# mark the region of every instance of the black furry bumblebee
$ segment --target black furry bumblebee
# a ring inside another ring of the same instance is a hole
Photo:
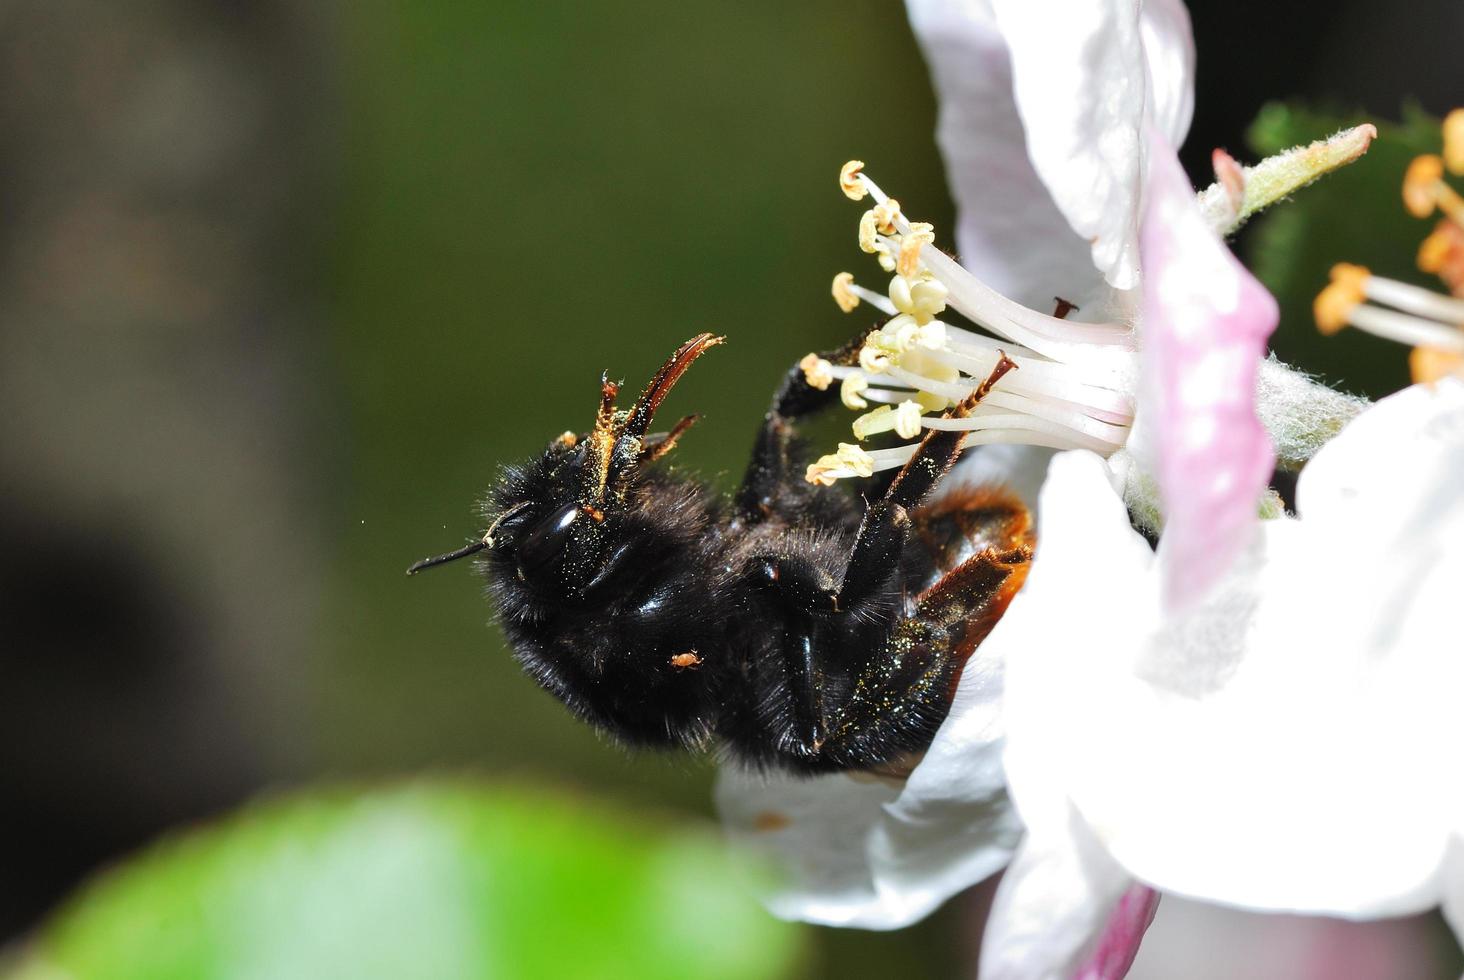
[[[989,632],[1024,579],[1032,548],[1029,514],[1017,498],[997,488],[969,489],[923,503],[961,452],[962,432],[931,430],[911,458],[867,508],[847,490],[806,483],[798,459],[797,422],[836,401],[837,391],[816,389],[797,366],[787,373],[756,439],[750,464],[736,497],[727,501],[695,480],[659,465],[696,417],[684,418],[667,433],[650,434],[654,413],[691,362],[723,339],[702,333],[673,353],[629,410],[616,409],[619,386],[604,379],[594,428],[584,437],[565,432],[534,461],[507,468],[485,503],[488,532],[464,549],[417,563],[409,573],[478,552],[499,621],[525,671],[583,719],[631,745],[701,748],[717,742],[746,763],[808,773],[897,767],[927,746],[947,712],[965,661]],[[946,416],[967,414],[1012,363],[1003,358],[991,377]],[[824,356],[836,363],[855,363],[858,342]]]

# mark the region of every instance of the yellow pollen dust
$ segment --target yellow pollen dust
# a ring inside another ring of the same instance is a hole
[[[1457,176],[1464,176],[1464,108],[1456,108],[1447,115],[1442,123],[1443,139],[1443,160],[1449,172]]]
[[[925,222],[911,222],[910,231],[902,236],[896,270],[900,275],[908,278],[916,276],[920,270],[920,251],[924,246],[932,244],[934,240],[933,226]]]
[[[804,374],[805,379],[810,386],[818,390],[826,390],[833,381],[832,364],[815,353],[810,353],[800,360],[799,365]]]
[[[833,298],[842,312],[849,313],[856,309],[860,302],[859,298],[853,291],[854,278],[852,274],[847,272],[841,272],[834,277],[831,291]]]
[[[1319,331],[1325,335],[1333,335],[1346,326],[1354,309],[1363,302],[1365,294],[1365,283],[1371,273],[1364,267],[1340,262],[1331,269],[1332,282],[1315,298],[1313,306],[1314,315]]]
[[[852,200],[857,201],[861,200],[869,193],[861,177],[861,173],[864,167],[863,161],[852,160],[845,163],[839,173],[839,186],[843,193]]]

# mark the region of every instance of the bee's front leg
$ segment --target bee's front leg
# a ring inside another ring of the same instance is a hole
[[[892,482],[881,499],[866,512],[853,547],[838,597],[840,605],[847,609],[877,593],[889,579],[902,554],[911,525],[909,513],[927,498],[960,456],[967,432],[959,430],[932,429],[928,431],[911,458]],[[948,419],[966,417],[1005,373],[1016,365],[1003,356],[989,377],[964,400],[943,414]]]
[[[801,364],[795,364],[786,373],[760,429],[748,468],[736,497],[737,510],[744,519],[753,522],[763,521],[774,512],[781,490],[789,480],[802,478],[793,471],[792,447],[797,435],[797,421],[832,405],[838,397],[837,387],[814,388]],[[862,335],[841,348],[818,356],[836,366],[850,366],[858,363],[858,355],[866,336]]]

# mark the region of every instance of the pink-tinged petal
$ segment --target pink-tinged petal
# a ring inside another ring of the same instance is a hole
[[[1435,980],[1449,975],[1447,967],[1454,958],[1431,919],[1422,916],[1366,922],[1287,915],[1263,914],[1190,901],[1168,894],[1129,974],[1130,980],[1235,980],[1239,978],[1310,978],[1314,980]]]
[[[982,978],[1068,978],[1094,952],[1105,925],[1133,879],[1111,858],[1069,797],[1080,742],[1102,738],[1103,690],[1089,686],[1089,679],[1121,672],[1132,635],[1147,621],[1140,594],[1154,560],[1147,543],[1130,528],[1125,508],[1112,489],[1103,460],[1088,452],[1067,452],[1053,458],[1041,495],[1038,551],[1027,583],[980,651],[1007,662],[1004,710],[1008,739],[1004,760],[1010,791],[1029,834],[1000,885],[982,948]]]
[[[1251,538],[1259,501],[1274,465],[1274,449],[1255,412],[1256,378],[1267,340],[1279,319],[1275,300],[1240,264],[1206,223],[1197,206],[1194,191],[1167,142],[1155,133],[1141,241],[1144,269],[1142,320],[1146,402],[1139,407],[1157,443],[1156,466],[1164,509],[1165,597],[1174,609],[1201,596]]]
[[[978,973],[980,980],[1069,980],[1094,951],[1108,921],[1133,880],[1106,852],[1081,817],[1070,808],[1060,826],[1052,825],[1027,836],[999,884],[982,942]]]
[[[1177,144],[1187,129],[1192,105],[1193,49],[1186,12],[1176,0],[1143,5],[1133,0],[1064,0],[1038,4],[1025,0],[992,0],[996,21],[1011,53],[1013,91],[1032,163],[1073,230],[1090,245],[1092,261],[1113,288],[1132,289],[1139,281],[1138,233],[1148,128],[1153,124]]]
[[[1160,896],[1158,892],[1142,884],[1135,884],[1124,893],[1110,917],[1094,953],[1074,975],[1075,980],[1123,980],[1127,975],[1139,951],[1142,941],[1158,910]]]
[[[1059,295],[1097,314],[1108,289],[1092,262],[1088,243],[1074,232],[1030,163],[1024,129],[1013,98],[1010,59],[1006,43],[997,30],[989,3],[979,0],[907,0],[908,15],[928,63],[939,103],[937,140],[944,158],[950,190],[958,210],[955,242],[963,265],[998,292],[1036,309],[1049,310]]]

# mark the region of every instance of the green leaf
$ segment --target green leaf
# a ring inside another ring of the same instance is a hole
[[[1352,331],[1325,340],[1317,334],[1311,312],[1312,299],[1327,285],[1330,266],[1341,261],[1365,265],[1377,273],[1439,290],[1439,282],[1419,272],[1414,264],[1419,244],[1433,228],[1433,220],[1416,220],[1402,208],[1401,188],[1404,171],[1416,154],[1440,151],[1440,122],[1415,108],[1405,108],[1402,123],[1381,122],[1361,112],[1326,112],[1276,102],[1265,107],[1250,128],[1247,139],[1257,155],[1270,155],[1364,122],[1374,122],[1380,134],[1362,159],[1328,176],[1256,219],[1247,240],[1249,266],[1279,300],[1283,318],[1272,345],[1282,360],[1305,367],[1354,390],[1378,396],[1408,384],[1407,351],[1400,346]]]
[[[760,978],[787,975],[797,957],[802,932],[767,915],[750,896],[726,844],[710,830],[636,818],[593,801],[470,783],[438,781],[360,795],[339,791],[256,805],[219,825],[165,842],[86,887],[35,940],[7,976],[21,980],[253,980],[374,980],[547,977],[600,978]]]

